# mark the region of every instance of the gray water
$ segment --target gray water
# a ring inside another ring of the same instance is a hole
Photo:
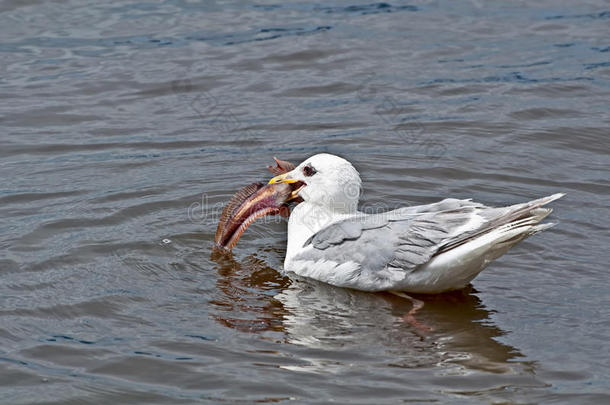
[[[608,270],[610,184],[610,4],[606,1],[396,1],[384,3],[351,0],[326,3],[283,1],[4,1],[0,3],[0,403],[11,404],[288,402],[303,403],[610,403],[610,288]],[[318,151],[338,154],[352,161],[364,180],[363,208],[382,209],[433,202],[445,197],[470,198],[489,205],[512,204],[563,191],[568,195],[553,204],[556,227],[521,243],[483,272],[466,290],[427,298],[418,319],[433,329],[427,333],[404,321],[412,304],[396,296],[355,292],[282,275],[286,222],[273,218],[250,227],[230,258],[213,255],[211,248],[219,209],[239,187],[271,177],[265,168],[274,156],[297,163]]]

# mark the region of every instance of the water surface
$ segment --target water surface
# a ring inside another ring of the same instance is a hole
[[[171,1],[152,2],[8,1],[0,4],[0,399],[6,404],[255,402],[346,403],[354,404],[415,402],[610,403],[610,303],[608,267],[610,76],[610,9],[606,1],[468,1],[323,2]],[[282,275],[286,223],[275,219],[251,226],[231,257],[212,256],[211,247],[219,209],[240,186],[269,178],[265,168],[274,155],[297,163],[318,151],[339,154],[353,162],[364,179],[363,208],[381,209],[432,202],[448,196],[473,199],[491,205],[511,204],[562,191],[568,195],[554,204],[556,227],[522,243],[483,272],[466,290],[428,298],[418,319],[434,330],[425,333],[404,321],[411,304],[398,297],[345,290]]]

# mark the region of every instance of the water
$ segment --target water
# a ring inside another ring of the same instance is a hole
[[[333,4],[283,1],[47,2],[13,0],[0,4],[0,179],[0,402],[9,404],[253,402],[344,403],[389,403],[412,402],[608,403],[610,399],[610,310],[608,264],[610,46],[610,9],[606,1],[469,2],[399,1],[388,3],[338,1]],[[556,228],[526,240],[483,272],[467,290],[423,299],[427,302],[418,319],[434,329],[424,333],[403,320],[411,304],[395,296],[355,292],[286,277],[281,272],[286,240],[284,221],[258,222],[246,232],[231,259],[210,254],[219,209],[240,186],[271,177],[264,169],[274,155],[295,162],[322,151],[340,154],[354,163],[364,179],[363,207],[379,209],[431,202],[450,196],[496,205],[515,203],[558,192],[568,195],[554,204]]]

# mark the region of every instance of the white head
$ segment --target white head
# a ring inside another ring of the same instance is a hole
[[[273,178],[270,183],[282,182],[291,183],[298,183],[301,187],[298,191],[298,195],[306,202],[322,206],[333,211],[346,213],[356,211],[360,195],[361,185],[360,177],[357,171],[346,159],[330,154],[317,154],[305,160],[292,171]]]

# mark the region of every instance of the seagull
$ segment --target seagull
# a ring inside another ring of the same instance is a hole
[[[492,261],[507,252],[511,247],[527,237],[556,224],[540,222],[553,210],[541,207],[564,196],[560,193],[523,203],[502,207],[491,207],[466,199],[448,198],[436,203],[406,207],[382,213],[366,213],[358,210],[361,182],[360,175],[350,162],[338,156],[323,153],[311,156],[296,167],[272,178],[267,185],[283,185],[282,198],[277,197],[273,204],[278,205],[289,200],[300,200],[289,216],[287,249],[284,265],[285,270],[307,278],[315,279],[335,286],[373,292],[416,293],[440,293],[464,288]],[[271,192],[259,185],[257,189]]]

